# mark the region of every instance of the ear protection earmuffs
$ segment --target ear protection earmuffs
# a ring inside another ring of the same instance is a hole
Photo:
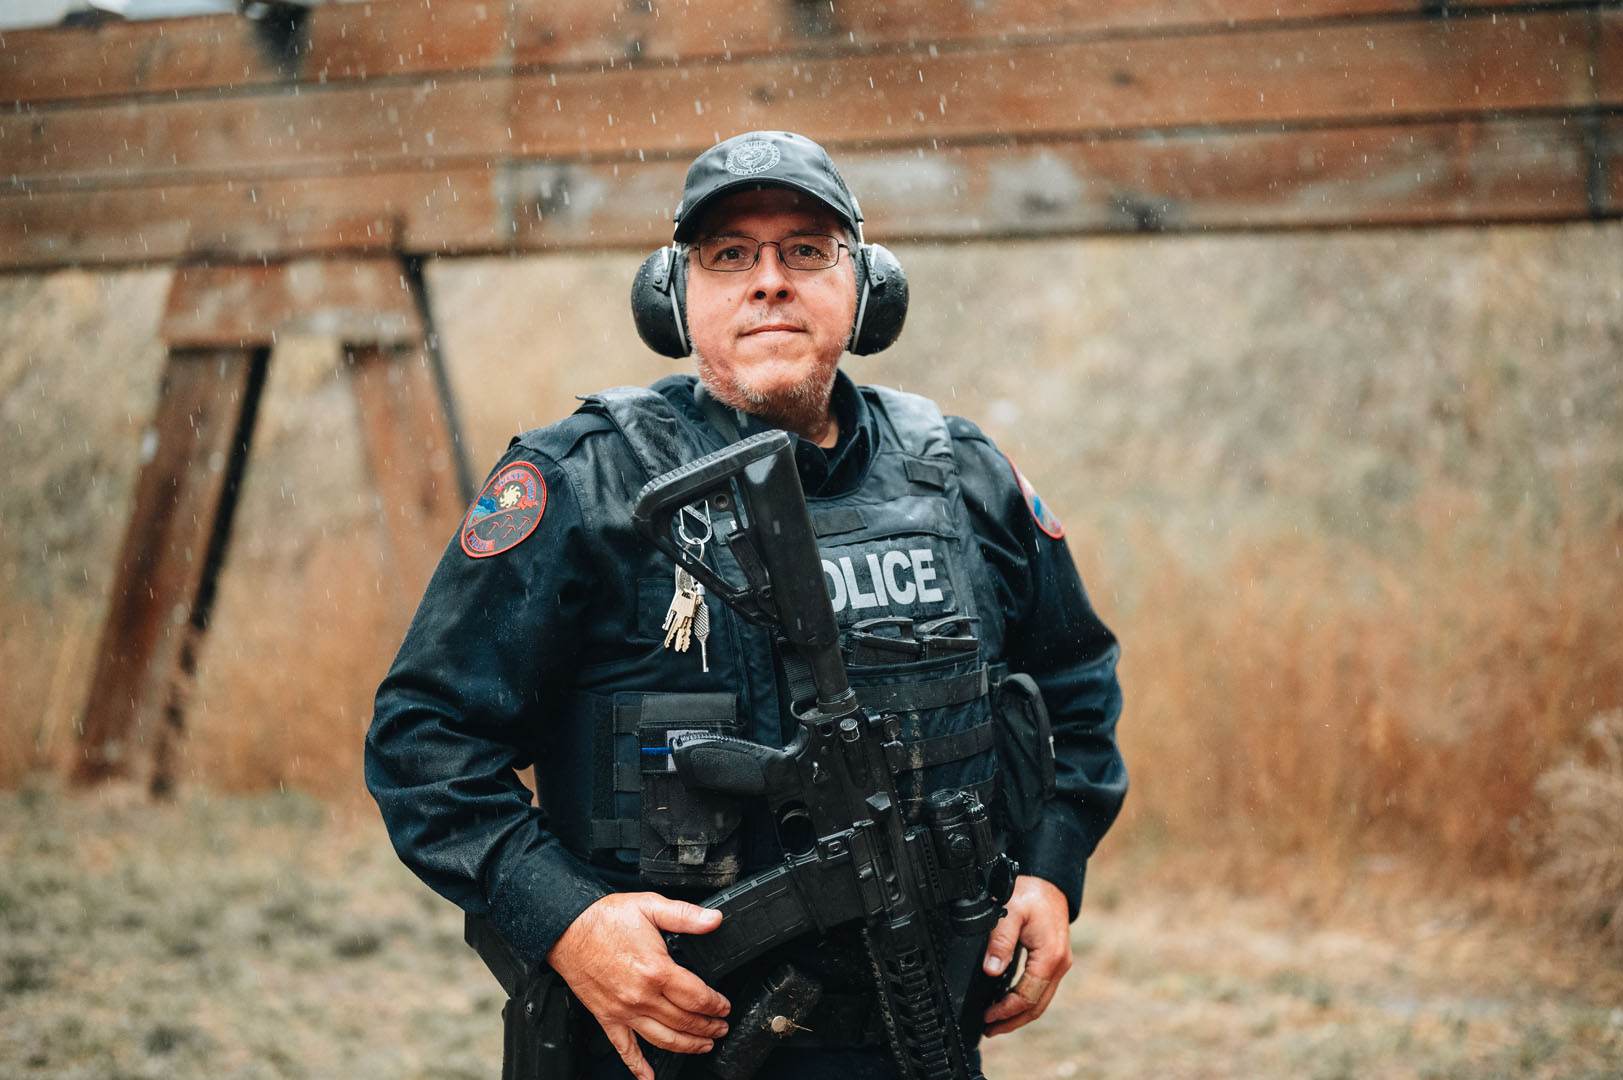
[[[909,291],[904,271],[895,256],[883,245],[859,243],[852,257],[857,260],[858,303],[848,351],[857,355],[869,355],[887,348],[899,337],[907,314]]]
[[[686,321],[685,296],[687,261],[682,249],[674,243],[651,254],[636,272],[631,289],[631,305],[635,325],[641,339],[655,352],[671,358],[684,358],[692,352]],[[857,304],[854,322],[847,348],[853,354],[868,355],[885,349],[896,341],[905,323],[909,294],[904,271],[895,256],[882,245],[858,242],[852,249],[857,285]]]

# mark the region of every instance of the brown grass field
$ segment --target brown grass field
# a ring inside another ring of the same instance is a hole
[[[1134,781],[1126,812],[1090,870],[1088,902],[1072,936],[1080,963],[1042,1024],[988,1048],[988,1075],[1072,1078],[1623,1077],[1623,355],[1623,227],[1107,241],[901,251],[916,293],[914,315],[896,351],[851,364],[856,378],[916,388],[979,420],[1059,509],[1092,598],[1124,643],[1122,740]],[[0,779],[0,1077],[488,1077],[498,1074],[497,988],[460,941],[459,918],[396,863],[357,778],[370,700],[422,585],[390,564],[334,343],[296,340],[278,347],[214,622],[202,657],[176,801],[152,805],[135,783],[79,792],[62,786],[162,354],[153,337],[165,272],[0,280]],[[477,472],[515,431],[568,412],[574,392],[657,377],[667,367],[638,348],[620,306],[634,257],[588,256],[433,266],[429,279]]]
[[[462,941],[459,913],[418,885],[393,857],[367,814],[295,794],[190,797],[155,806],[131,786],[71,798],[44,786],[0,797],[0,1071],[6,1078],[354,1078],[358,1080],[479,1080],[500,1074],[499,990]],[[1244,888],[1233,887],[1231,862],[1213,880],[1211,859],[1155,856],[1133,844],[1095,867],[1092,897],[1071,935],[1078,959],[1048,1014],[1034,1026],[987,1044],[989,1078],[1404,1078],[1617,1077],[1623,1066],[1623,968],[1568,925],[1508,915],[1532,895],[1516,887],[1482,885],[1448,894],[1416,888],[1401,867],[1370,860],[1348,865],[1282,858],[1243,868]]]

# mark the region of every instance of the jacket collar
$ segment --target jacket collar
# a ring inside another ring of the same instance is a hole
[[[826,449],[794,433],[789,433],[803,489],[808,497],[825,497],[839,495],[855,488],[865,474],[877,442],[876,422],[865,400],[852,380],[841,370],[836,372],[830,403],[839,429],[836,444]],[[705,414],[715,410],[714,399],[707,409],[702,401],[707,392],[695,377],[686,401],[675,401],[689,416],[715,432],[723,444],[776,428],[768,422],[741,410],[725,409],[724,417],[737,430],[725,432]]]

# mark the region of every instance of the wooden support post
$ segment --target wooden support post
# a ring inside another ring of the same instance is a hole
[[[331,337],[342,343],[354,381],[367,457],[381,492],[401,589],[418,591],[466,501],[457,480],[454,425],[442,379],[437,379],[407,268],[393,258],[187,267],[176,272],[160,334],[171,348],[154,421],[144,442],[137,490],[82,725],[82,754],[73,775],[81,783],[134,773],[136,745],[146,744],[151,757],[150,789],[161,796],[174,787],[174,761],[221,567],[226,556],[236,492],[244,473],[257,403],[277,337],[297,333]]]
[[[135,745],[157,737],[157,700],[175,698],[168,676],[183,660],[207,616],[207,603],[224,549],[237,481],[246,452],[269,350],[259,347],[182,348],[171,349],[161,384],[155,417],[143,438],[140,472],[82,723],[82,754],[72,775],[81,783],[130,774]]]
[[[458,478],[451,427],[425,347],[348,346],[345,350],[368,461],[379,494],[397,576],[393,595],[416,601],[449,538],[453,536],[467,501]]]

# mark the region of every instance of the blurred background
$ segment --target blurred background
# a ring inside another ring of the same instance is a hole
[[[1134,787],[1090,874],[1075,975],[1041,1024],[989,1049],[988,1076],[1615,1076],[1623,1074],[1623,236],[1616,211],[1544,216],[1525,208],[1405,224],[1348,220],[1327,228],[1076,223],[1050,228],[908,225],[870,210],[867,237],[893,246],[913,287],[907,330],[887,353],[845,361],[852,377],[926,394],[985,428],[1058,512],[1095,605],[1124,643],[1122,740]],[[499,1073],[499,991],[460,942],[456,914],[397,867],[360,781],[361,746],[373,693],[422,591],[425,564],[402,560],[340,337],[307,327],[275,336],[206,636],[199,639],[166,800],[147,794],[149,726],[134,728],[123,779],[73,785],[83,718],[168,355],[162,324],[176,271],[170,261],[66,257],[0,274],[0,1073],[19,1076],[493,1076]],[[684,370],[638,342],[625,299],[643,248],[586,240],[426,261],[427,312],[475,481],[517,432],[567,416],[577,394]],[[1623,63],[1617,17],[1602,8],[1603,62]],[[24,221],[28,183],[13,180],[0,220]],[[444,454],[434,439],[406,430],[401,454]],[[424,528],[419,545],[434,554],[451,536]],[[1618,101],[1587,108],[1614,124]]]

